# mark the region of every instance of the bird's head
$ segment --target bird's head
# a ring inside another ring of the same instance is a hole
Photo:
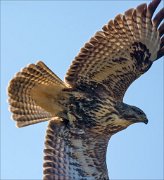
[[[142,110],[137,107],[128,105],[124,103],[120,102],[118,102],[117,104],[116,102],[115,109],[117,111],[113,116],[112,114],[112,118],[108,121],[109,125],[108,127],[110,134],[114,134],[122,130],[127,128],[128,126],[133,124],[135,123],[142,122],[146,124],[148,123],[148,120],[145,114]]]
[[[124,120],[130,124],[128,125],[135,123],[142,122],[146,124],[148,123],[148,120],[146,114],[139,108],[134,106],[128,105],[124,103],[118,103],[117,105],[117,109],[120,115],[120,117],[124,122]]]

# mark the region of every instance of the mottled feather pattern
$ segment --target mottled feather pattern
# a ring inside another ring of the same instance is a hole
[[[126,91],[130,84],[147,71],[151,66],[153,62],[164,55],[164,23],[162,24],[164,16],[164,9],[161,10],[153,17],[155,11],[161,0],[153,0],[149,5],[141,4],[136,8],[129,9],[123,14],[117,15],[114,20],[111,20],[87,42],[75,58],[66,75],[64,82],[49,69],[44,63],[40,61],[35,64],[31,64],[19,71],[10,82],[8,90],[10,109],[18,127],[22,127],[44,121],[49,120],[49,124],[46,134],[44,155],[44,180],[109,180],[106,163],[106,152],[109,139],[114,134],[128,127],[129,125],[140,122],[149,123],[146,115],[141,109],[123,103],[123,98]]]
[[[109,23],[102,28],[103,30],[96,33],[94,37],[92,37],[90,41],[82,48],[80,53],[76,57],[67,73],[65,80],[74,87],[80,86],[79,84],[88,79],[91,81],[95,81],[107,87],[108,91],[112,94],[110,91],[115,92],[118,85],[119,97],[117,93],[112,96],[118,100],[122,100],[126,90],[132,82],[142,74],[149,69],[152,63],[157,57],[160,50],[160,39],[164,33],[159,33],[158,29],[161,29],[162,25],[158,28],[158,26],[162,20],[163,16],[163,10],[158,13],[152,21],[151,17],[160,1],[156,1],[151,3],[147,8],[147,4],[143,4],[134,9],[130,9],[126,11],[124,15],[119,15],[113,20],[109,21]],[[140,59],[140,64],[138,67],[138,56]],[[127,74],[130,74],[129,78],[126,78]],[[156,16],[160,16],[160,18],[156,18]],[[121,86],[120,82],[124,82]]]
[[[57,125],[54,121],[50,121],[48,126],[45,144],[45,148],[44,153],[45,153],[44,162],[44,180],[71,180],[75,179],[75,180],[79,179],[84,180],[99,180],[101,179],[108,180],[108,176],[106,173],[107,169],[106,168],[106,163],[105,158],[106,150],[109,138],[109,134],[107,137],[105,134],[101,136],[93,131],[86,130],[85,134],[75,134],[70,131],[69,127],[65,127],[61,122]],[[95,137],[97,140],[99,141],[95,141]]]

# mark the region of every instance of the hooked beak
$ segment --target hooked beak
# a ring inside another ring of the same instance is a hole
[[[138,119],[140,120],[135,121],[135,123],[143,123],[148,124],[148,120],[147,117],[143,117],[143,118]],[[134,124],[134,121],[133,122]]]
[[[146,124],[148,124],[148,120],[147,117],[145,117],[140,121]]]

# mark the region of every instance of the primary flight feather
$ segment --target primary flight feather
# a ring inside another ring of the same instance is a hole
[[[74,179],[93,180],[109,179],[106,163],[106,151],[109,139],[114,134],[126,128],[130,125],[139,122],[148,123],[146,115],[141,109],[123,103],[123,97],[129,85],[148,70],[154,62],[164,55],[164,23],[162,23],[164,16],[164,9],[162,9],[153,17],[155,11],[161,0],[153,0],[149,5],[143,4],[134,9],[129,9],[123,14],[117,15],[114,20],[110,21],[87,42],[75,58],[66,75],[64,82],[49,69],[44,63],[40,61],[35,64],[31,64],[19,71],[10,82],[8,90],[10,109],[16,122],[17,127],[21,127],[49,120],[45,143],[44,158],[44,180],[70,180]]]

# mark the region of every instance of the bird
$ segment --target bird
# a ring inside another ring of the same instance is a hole
[[[118,14],[113,20],[111,20],[87,42],[74,59],[63,81],[47,67],[43,61],[39,61],[34,64],[30,64],[18,72],[9,83],[8,90],[8,101],[13,120],[16,122],[16,126],[20,128],[42,122],[49,121],[46,132],[44,153],[43,174],[43,180],[109,180],[108,170],[106,163],[106,154],[108,143],[111,137],[117,133],[136,123],[148,123],[148,119],[146,115],[140,108],[124,103],[123,98],[129,86],[143,74],[149,70],[153,63],[164,55],[164,23],[162,23],[164,16],[164,7],[154,15],[154,13],[161,1],[162,0],[152,0],[148,5],[145,3],[133,8],[129,9],[122,14]]]

